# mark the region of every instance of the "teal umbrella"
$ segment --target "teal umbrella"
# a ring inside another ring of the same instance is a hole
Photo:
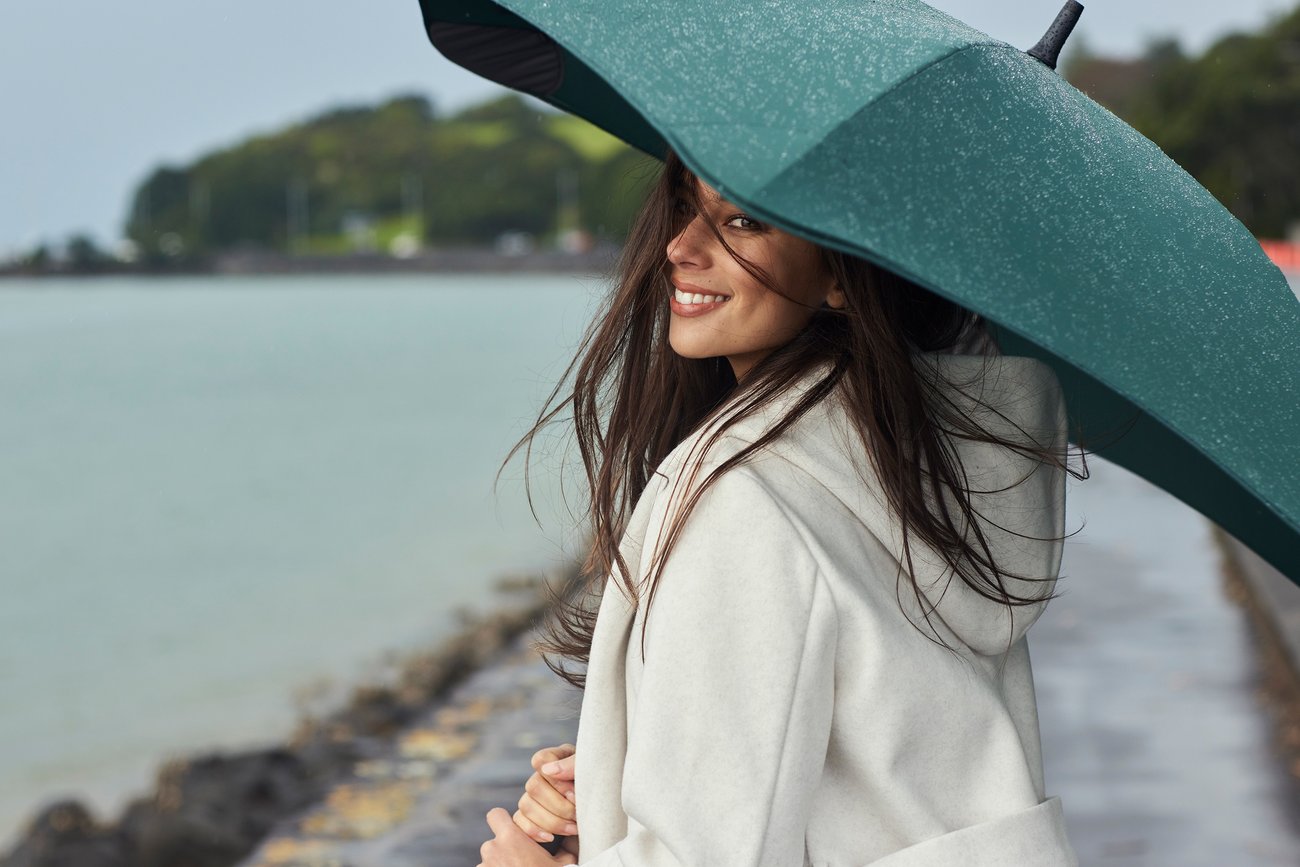
[[[1300,303],[1246,228],[1156,146],[1054,73],[1056,53],[1080,7],[1071,3],[1033,55],[984,34],[916,0],[499,0],[421,0],[429,38],[448,58],[484,76],[568,110],[657,157],[670,145],[692,170],[736,204],[793,233],[876,262],[987,317],[1006,353],[1037,357],[1052,365],[1064,386],[1078,441],[1159,485],[1208,516],[1300,585]]]

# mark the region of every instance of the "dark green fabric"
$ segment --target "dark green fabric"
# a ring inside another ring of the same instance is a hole
[[[426,23],[447,20],[500,22],[503,8],[545,33],[563,49],[564,82],[545,98],[659,157],[667,143],[704,179],[757,216],[821,243],[864,256],[977,311],[996,323],[1006,353],[1037,356],[1052,364],[1065,386],[1077,441],[1160,485],[1212,519],[1300,584],[1300,303],[1247,229],[1157,147],[1034,59],[915,0],[773,0],[763,3],[684,0],[619,4],[606,0],[504,0],[500,3],[422,0]]]

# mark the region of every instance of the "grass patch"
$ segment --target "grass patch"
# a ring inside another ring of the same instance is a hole
[[[607,160],[628,146],[619,139],[581,119],[571,115],[559,115],[547,119],[546,126],[547,132],[568,144],[585,159],[600,162]]]

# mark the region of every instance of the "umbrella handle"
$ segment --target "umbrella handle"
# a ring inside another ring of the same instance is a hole
[[[1028,49],[1026,53],[1043,63],[1051,69],[1056,70],[1059,55],[1066,41],[1076,25],[1084,7],[1075,0],[1067,0],[1065,5],[1058,14],[1046,33],[1033,48]]]

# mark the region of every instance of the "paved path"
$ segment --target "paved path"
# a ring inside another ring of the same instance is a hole
[[[1141,479],[1113,465],[1093,459],[1091,480],[1071,486],[1069,531],[1086,519],[1086,528],[1069,543],[1058,589],[1064,590],[1029,633],[1039,702],[1048,793],[1059,794],[1082,865],[1113,867],[1254,867],[1258,865],[1300,865],[1300,780],[1291,775],[1269,712],[1259,699],[1261,670],[1250,623],[1243,609],[1228,598],[1209,524],[1199,515]]]
[[[1254,867],[1258,865],[1300,865],[1300,782],[1288,773],[1269,717],[1256,696],[1260,673],[1249,624],[1243,611],[1226,597],[1208,525],[1196,514],[1127,472],[1094,459],[1092,480],[1072,487],[1070,530],[1086,518],[1087,528],[1069,545],[1058,598],[1030,633],[1042,725],[1048,791],[1060,796],[1083,867]],[[248,866],[465,867],[478,863],[478,845],[489,835],[482,816],[494,805],[513,809],[535,748],[574,740],[579,699],[519,642],[501,664],[474,675],[441,710],[432,711],[393,745],[388,756],[359,767],[358,774],[305,816],[287,824],[249,859]]]
[[[282,826],[244,863],[250,867],[469,867],[479,862],[478,846],[491,835],[483,817],[495,805],[515,810],[523,782],[531,772],[530,757],[540,747],[574,741],[580,696],[552,674],[540,659],[528,649],[528,636],[515,642],[498,664],[478,672],[455,690],[446,703],[404,731],[385,756],[358,766],[355,777],[337,787],[321,805]]]

